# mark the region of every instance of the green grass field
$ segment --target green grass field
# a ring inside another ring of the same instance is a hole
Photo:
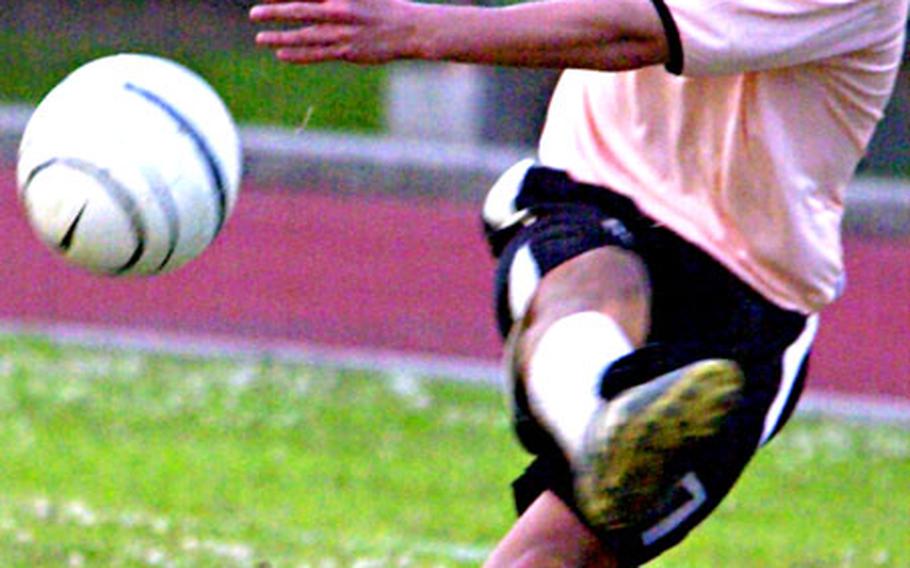
[[[387,70],[383,68],[329,64],[305,67],[283,65],[275,62],[269,53],[240,46],[233,50],[209,50],[197,45],[165,47],[132,41],[128,38],[113,37],[106,40],[56,37],[52,43],[45,37],[0,29],[0,102],[20,102],[35,104],[70,71],[95,58],[124,51],[151,53],[175,59],[202,74],[222,96],[238,122],[244,124],[270,124],[296,128],[306,123],[306,128],[377,133],[384,129],[383,93]]]
[[[513,520],[507,484],[525,461],[512,439],[502,398],[491,388],[406,375],[389,375],[316,368],[270,360],[197,358],[59,346],[40,338],[0,337],[0,558],[3,566],[477,566]],[[774,567],[910,566],[910,491],[910,431],[800,418],[760,456],[719,512],[682,546],[654,564],[667,567],[745,566]]]

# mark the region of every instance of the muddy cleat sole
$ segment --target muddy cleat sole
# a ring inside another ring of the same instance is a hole
[[[597,529],[612,530],[638,526],[649,521],[671,495],[673,487],[685,473],[678,465],[691,447],[721,431],[725,418],[739,401],[744,384],[743,374],[736,363],[721,358],[697,362],[630,389],[603,405],[590,424],[581,450],[573,461],[577,505],[589,523]]]

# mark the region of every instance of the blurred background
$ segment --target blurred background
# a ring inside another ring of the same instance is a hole
[[[253,30],[245,16],[253,1],[126,1],[98,2],[53,0],[43,3],[8,1],[1,17],[4,73],[1,95],[5,101],[34,103],[75,64],[103,54],[119,51],[149,51],[177,58],[200,70],[220,90],[241,123],[299,127],[306,117],[308,128],[348,132],[420,136],[431,135],[436,139],[531,146],[535,143],[550,91],[556,79],[557,72],[484,67],[405,65],[375,68],[330,65],[296,69],[269,63],[270,56],[253,47]],[[898,81],[897,90],[861,171],[877,174],[910,175],[910,157],[907,152],[910,79],[906,69]]]
[[[289,66],[276,63],[269,53],[253,47],[254,28],[245,19],[250,2],[140,1],[7,2],[0,16],[0,101],[5,109],[0,144],[5,219],[21,237],[21,247],[5,249],[9,293],[0,304],[0,316],[10,321],[135,329],[156,333],[185,332],[383,353],[444,356],[493,374],[498,348],[489,307],[489,261],[475,219],[476,206],[492,180],[517,158],[531,154],[556,74],[550,71],[409,63],[374,68],[345,65]],[[73,68],[95,57],[122,51],[149,52],[176,59],[202,73],[221,94],[244,129],[246,186],[235,218],[218,242],[203,258],[175,274],[148,281],[111,282],[66,270],[24,233],[12,190],[12,165],[21,128],[33,105]],[[849,390],[848,383],[861,384],[870,395],[910,397],[903,376],[910,365],[904,345],[910,336],[908,236],[910,225],[906,179],[910,174],[910,75],[905,71],[851,193],[847,219],[851,285],[845,302],[833,309],[819,346],[813,387],[834,392]],[[238,292],[240,282],[256,290],[255,294]],[[81,303],[68,302],[69,294],[80,294]]]
[[[485,386],[499,383],[499,349],[491,305],[492,269],[476,211],[494,179],[516,160],[532,154],[556,72],[406,62],[374,69],[347,65],[286,66],[254,47],[245,1],[46,1],[4,0],[0,14],[0,254],[0,330],[11,336],[0,348],[0,454],[0,479],[12,497],[0,497],[0,554],[22,553],[19,565],[115,565],[169,565],[164,554],[208,554],[217,560],[205,565],[270,566],[224,540],[269,534],[262,548],[294,559],[298,546],[317,550],[308,566],[412,566],[415,550],[429,555],[426,566],[478,564],[511,520],[506,483],[523,461],[510,439],[506,414]],[[35,104],[70,71],[91,59],[116,52],[152,52],[187,64],[213,83],[241,125],[245,156],[245,182],[237,208],[218,239],[201,257],[173,273],[152,278],[115,279],[92,276],[65,265],[32,236],[16,198],[14,161],[21,132]],[[897,90],[848,195],[845,243],[849,280],[846,296],[824,314],[802,412],[908,424],[910,415],[910,70],[906,59]],[[781,507],[779,487],[751,481],[758,491],[732,503],[723,527],[742,525],[742,539],[721,531],[688,549],[702,555],[676,565],[907,566],[906,486],[910,449],[906,433],[845,433],[841,426],[809,425],[763,465],[802,494],[809,470],[831,478],[805,506],[789,491]],[[253,354],[256,361],[235,367],[157,364],[129,355],[123,360],[78,351],[74,360],[18,338],[36,336],[81,345],[173,352]],[[120,551],[132,560],[116,563],[89,528],[104,518],[102,505],[118,511],[131,506],[195,521],[210,540],[167,540],[177,531],[151,516],[107,523],[128,537]],[[319,376],[325,400],[300,385],[319,372],[285,369],[274,362],[283,358],[387,372],[389,393],[371,394],[370,382]],[[426,374],[483,383],[484,394],[423,385],[414,378]],[[365,538],[373,551],[396,550],[396,561],[357,561]],[[62,533],[46,531],[55,520],[81,531],[71,547]],[[271,397],[247,390],[252,376],[275,391]],[[392,444],[408,428],[419,430],[423,441]],[[354,439],[324,443],[321,427]],[[123,406],[116,413],[103,405],[122,392]],[[145,395],[122,390],[124,372]],[[328,406],[360,398],[362,410]],[[17,528],[27,518],[48,534]],[[421,504],[452,494],[432,512]],[[343,562],[317,560],[327,547]],[[179,446],[204,428],[195,448]],[[447,438],[447,428],[464,430],[468,437]],[[321,531],[329,521],[337,523],[337,537]],[[420,414],[433,400],[438,409],[430,418]],[[307,418],[301,414],[316,405],[322,414]],[[364,500],[390,493],[384,505]],[[160,440],[175,441],[177,448],[159,449]],[[417,541],[411,530],[430,527]],[[805,515],[804,531],[791,524]],[[163,366],[161,379],[149,369]]]

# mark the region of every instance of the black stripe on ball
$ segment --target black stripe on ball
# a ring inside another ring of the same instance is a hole
[[[108,171],[89,162],[75,158],[60,157],[51,159],[38,165],[30,171],[23,186],[23,197],[24,199],[29,187],[38,174],[52,166],[63,166],[80,172],[93,178],[107,193],[113,202],[117,204],[127,217],[136,243],[134,250],[128,260],[122,265],[114,270],[113,274],[121,274],[133,268],[141,258],[145,250],[147,231],[137,202],[127,188],[111,176]]]
[[[64,252],[66,252],[71,248],[77,228],[87,208],[88,202],[86,202],[81,207],[72,221],[57,246]]]
[[[146,178],[154,196],[161,208],[164,214],[168,229],[168,248],[166,253],[156,270],[162,271],[171,259],[176,250],[180,236],[180,228],[178,207],[170,188],[156,175],[152,172],[146,172]]]
[[[207,140],[192,123],[171,104],[156,94],[132,83],[127,83],[123,86],[126,90],[137,94],[167,114],[191,139],[205,162],[213,184],[217,205],[217,215],[216,228],[213,236],[219,233],[226,219],[227,205],[227,191],[225,179],[221,166],[215,154]]]

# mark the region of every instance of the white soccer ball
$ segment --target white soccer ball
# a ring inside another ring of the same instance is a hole
[[[149,275],[173,270],[201,254],[220,231],[236,204],[241,180],[242,152],[236,125],[221,98],[202,77],[173,61],[145,54],[121,54],[94,60],[72,72],[42,100],[28,122],[20,145],[17,170],[19,196],[31,225],[42,241],[68,261],[93,272],[114,275]]]

